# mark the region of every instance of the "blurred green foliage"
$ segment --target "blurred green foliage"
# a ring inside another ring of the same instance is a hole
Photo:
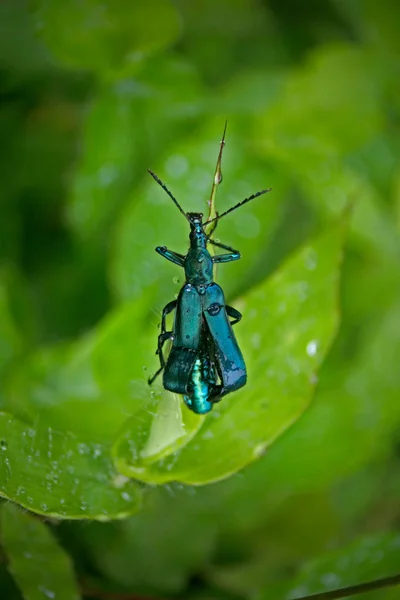
[[[309,0],[300,6],[293,0],[205,0],[201,3],[178,0],[60,2],[56,0],[0,2],[1,129],[3,142],[0,164],[0,435],[1,546],[0,587],[7,600],[148,595],[165,598],[286,600],[394,574],[399,565],[400,427],[400,238],[400,44],[396,0]],[[272,186],[273,191],[220,223],[217,236],[243,253],[241,263],[219,267],[217,276],[230,301],[245,314],[236,332],[248,364],[249,382],[245,389],[226,398],[206,419],[192,414],[158,384],[151,392],[145,380],[158,366],[154,355],[160,311],[182,285],[182,273],[153,252],[158,243],[185,253],[188,232],[178,211],[145,172],[154,168],[187,210],[205,210],[225,118],[229,131],[216,207],[221,211],[261,188]],[[370,593],[373,600],[393,600],[398,589]],[[49,527],[7,500],[51,519]]]

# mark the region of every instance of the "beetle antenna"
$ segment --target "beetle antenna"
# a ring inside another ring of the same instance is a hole
[[[212,219],[203,224],[206,225],[216,221],[220,219],[230,213],[234,211],[245,204],[258,197],[269,192],[273,189],[271,188],[267,189],[265,189],[258,192],[245,199],[221,214],[218,215]]]
[[[166,186],[159,178],[154,172],[149,169],[146,169],[153,178],[162,188],[169,196],[172,200],[179,210],[188,221],[190,222],[190,220],[186,213],[180,205],[176,199]]]

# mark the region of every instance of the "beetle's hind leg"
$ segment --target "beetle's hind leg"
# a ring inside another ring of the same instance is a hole
[[[162,371],[165,367],[166,363],[163,353],[163,347],[166,341],[173,339],[173,332],[162,332],[158,337],[158,344],[157,348],[156,353],[159,357],[160,363],[160,367],[157,371],[152,377],[148,379],[148,384],[151,385]]]
[[[230,317],[234,320],[230,322],[231,326],[238,323],[242,318],[242,314],[239,311],[232,307],[226,304],[225,308],[228,315]]]
[[[168,303],[164,308],[162,312],[161,331],[158,337],[158,340],[156,353],[159,357],[160,363],[160,367],[154,375],[148,379],[148,384],[151,385],[162,371],[165,367],[166,362],[163,353],[163,347],[166,341],[173,339],[173,331],[166,331],[166,316],[170,313],[176,308],[177,301],[175,300]]]

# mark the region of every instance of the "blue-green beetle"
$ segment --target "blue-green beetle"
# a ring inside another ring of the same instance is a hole
[[[199,415],[210,411],[214,403],[219,401],[223,396],[244,386],[247,379],[246,366],[232,328],[242,317],[241,313],[225,303],[224,293],[219,285],[214,282],[213,269],[214,264],[236,261],[241,257],[239,251],[213,240],[211,236],[219,220],[246,203],[271,190],[265,189],[247,198],[221,214],[203,222],[203,213],[186,213],[166,186],[153,172],[148,170],[151,175],[170,197],[190,224],[190,248],[186,255],[179,254],[162,246],[157,246],[156,251],[168,260],[184,268],[185,272],[185,283],[181,290],[177,299],[167,304],[162,311],[161,331],[158,337],[157,353],[160,360],[160,368],[149,380],[150,385],[163,370],[163,384],[165,389],[183,395],[186,406]],[[219,154],[213,188],[222,180],[221,169],[221,160],[225,139],[225,130]],[[166,316],[176,310],[173,331],[166,331]],[[228,252],[212,256],[206,247],[209,243]],[[173,344],[166,360],[163,353],[164,344],[170,340]],[[209,235],[205,230],[205,226],[213,224]]]

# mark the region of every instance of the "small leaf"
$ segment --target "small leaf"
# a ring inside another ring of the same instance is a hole
[[[110,448],[100,443],[87,442],[71,434],[54,430],[50,427],[41,427],[38,423],[30,427],[3,411],[0,415],[0,495],[13,501],[35,512],[59,518],[88,518],[104,520],[126,516],[137,511],[141,496],[139,487],[117,473],[110,458]]]
[[[22,593],[25,600],[77,600],[81,597],[78,588],[70,559],[64,550],[60,547],[47,526],[41,521],[29,514],[23,512],[14,505],[10,503],[1,506],[0,519],[1,543],[8,562],[8,567]]]

